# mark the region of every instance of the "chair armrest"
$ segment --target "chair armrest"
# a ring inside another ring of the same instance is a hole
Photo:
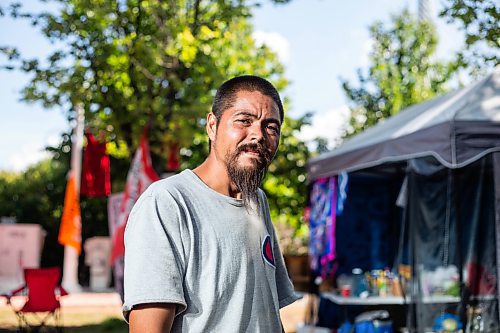
[[[7,293],[11,296],[14,296],[22,292],[26,289],[27,286],[25,285],[22,286],[16,289],[9,292]]]
[[[65,296],[69,294],[60,284],[58,287],[59,291],[59,295],[60,297]]]
[[[11,297],[16,295],[20,293],[26,289],[26,285],[23,285],[23,286],[8,292],[4,294],[1,294],[0,296],[6,297],[7,301],[7,304],[10,304],[10,301]]]

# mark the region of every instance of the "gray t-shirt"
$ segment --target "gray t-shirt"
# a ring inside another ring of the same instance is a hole
[[[131,212],[125,232],[125,300],[123,308],[126,317],[134,305],[145,303],[174,303],[178,305],[172,332],[281,332],[279,309],[297,300],[287,273],[270,216],[265,194],[259,189],[259,206],[255,209],[246,209],[240,200],[223,195],[210,188],[189,169],[179,174],[152,184],[139,199]]]

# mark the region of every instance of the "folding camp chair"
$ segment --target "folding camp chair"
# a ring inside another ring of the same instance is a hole
[[[6,295],[9,303],[15,312],[18,319],[19,327],[19,332],[34,332],[51,331],[62,332],[62,327],[60,324],[60,305],[59,298],[68,294],[59,284],[60,274],[60,269],[57,267],[34,269],[24,268],[25,285],[17,289],[12,291]],[[12,305],[9,298],[18,294],[22,294],[27,296],[25,304],[18,309]],[[55,323],[52,327],[47,325],[51,317]],[[34,318],[31,320],[27,319]]]

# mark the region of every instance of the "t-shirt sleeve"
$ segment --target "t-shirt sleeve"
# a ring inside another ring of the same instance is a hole
[[[179,209],[166,190],[160,201],[154,192],[148,190],[140,197],[129,216],[125,233],[124,301],[123,310],[125,317],[128,321],[128,315],[135,305],[150,303],[170,303],[177,304],[176,316],[187,308],[183,290],[183,279],[185,267],[185,256],[183,250],[181,226]]]
[[[293,285],[289,277],[284,261],[283,256],[280,249],[277,238],[276,234],[274,231],[273,252],[275,253],[276,275],[276,283],[279,303],[279,307],[282,308],[294,302],[300,298],[300,296],[296,295],[294,289]]]

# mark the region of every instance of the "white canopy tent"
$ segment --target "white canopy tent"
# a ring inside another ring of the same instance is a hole
[[[381,123],[348,140],[336,149],[312,159],[308,164],[308,171],[311,180],[334,175],[342,171],[353,171],[367,168],[390,162],[402,161],[418,157],[433,156],[447,168],[459,168],[472,162],[491,152],[500,151],[500,66],[497,66],[492,74],[480,81],[465,88],[410,107]]]

